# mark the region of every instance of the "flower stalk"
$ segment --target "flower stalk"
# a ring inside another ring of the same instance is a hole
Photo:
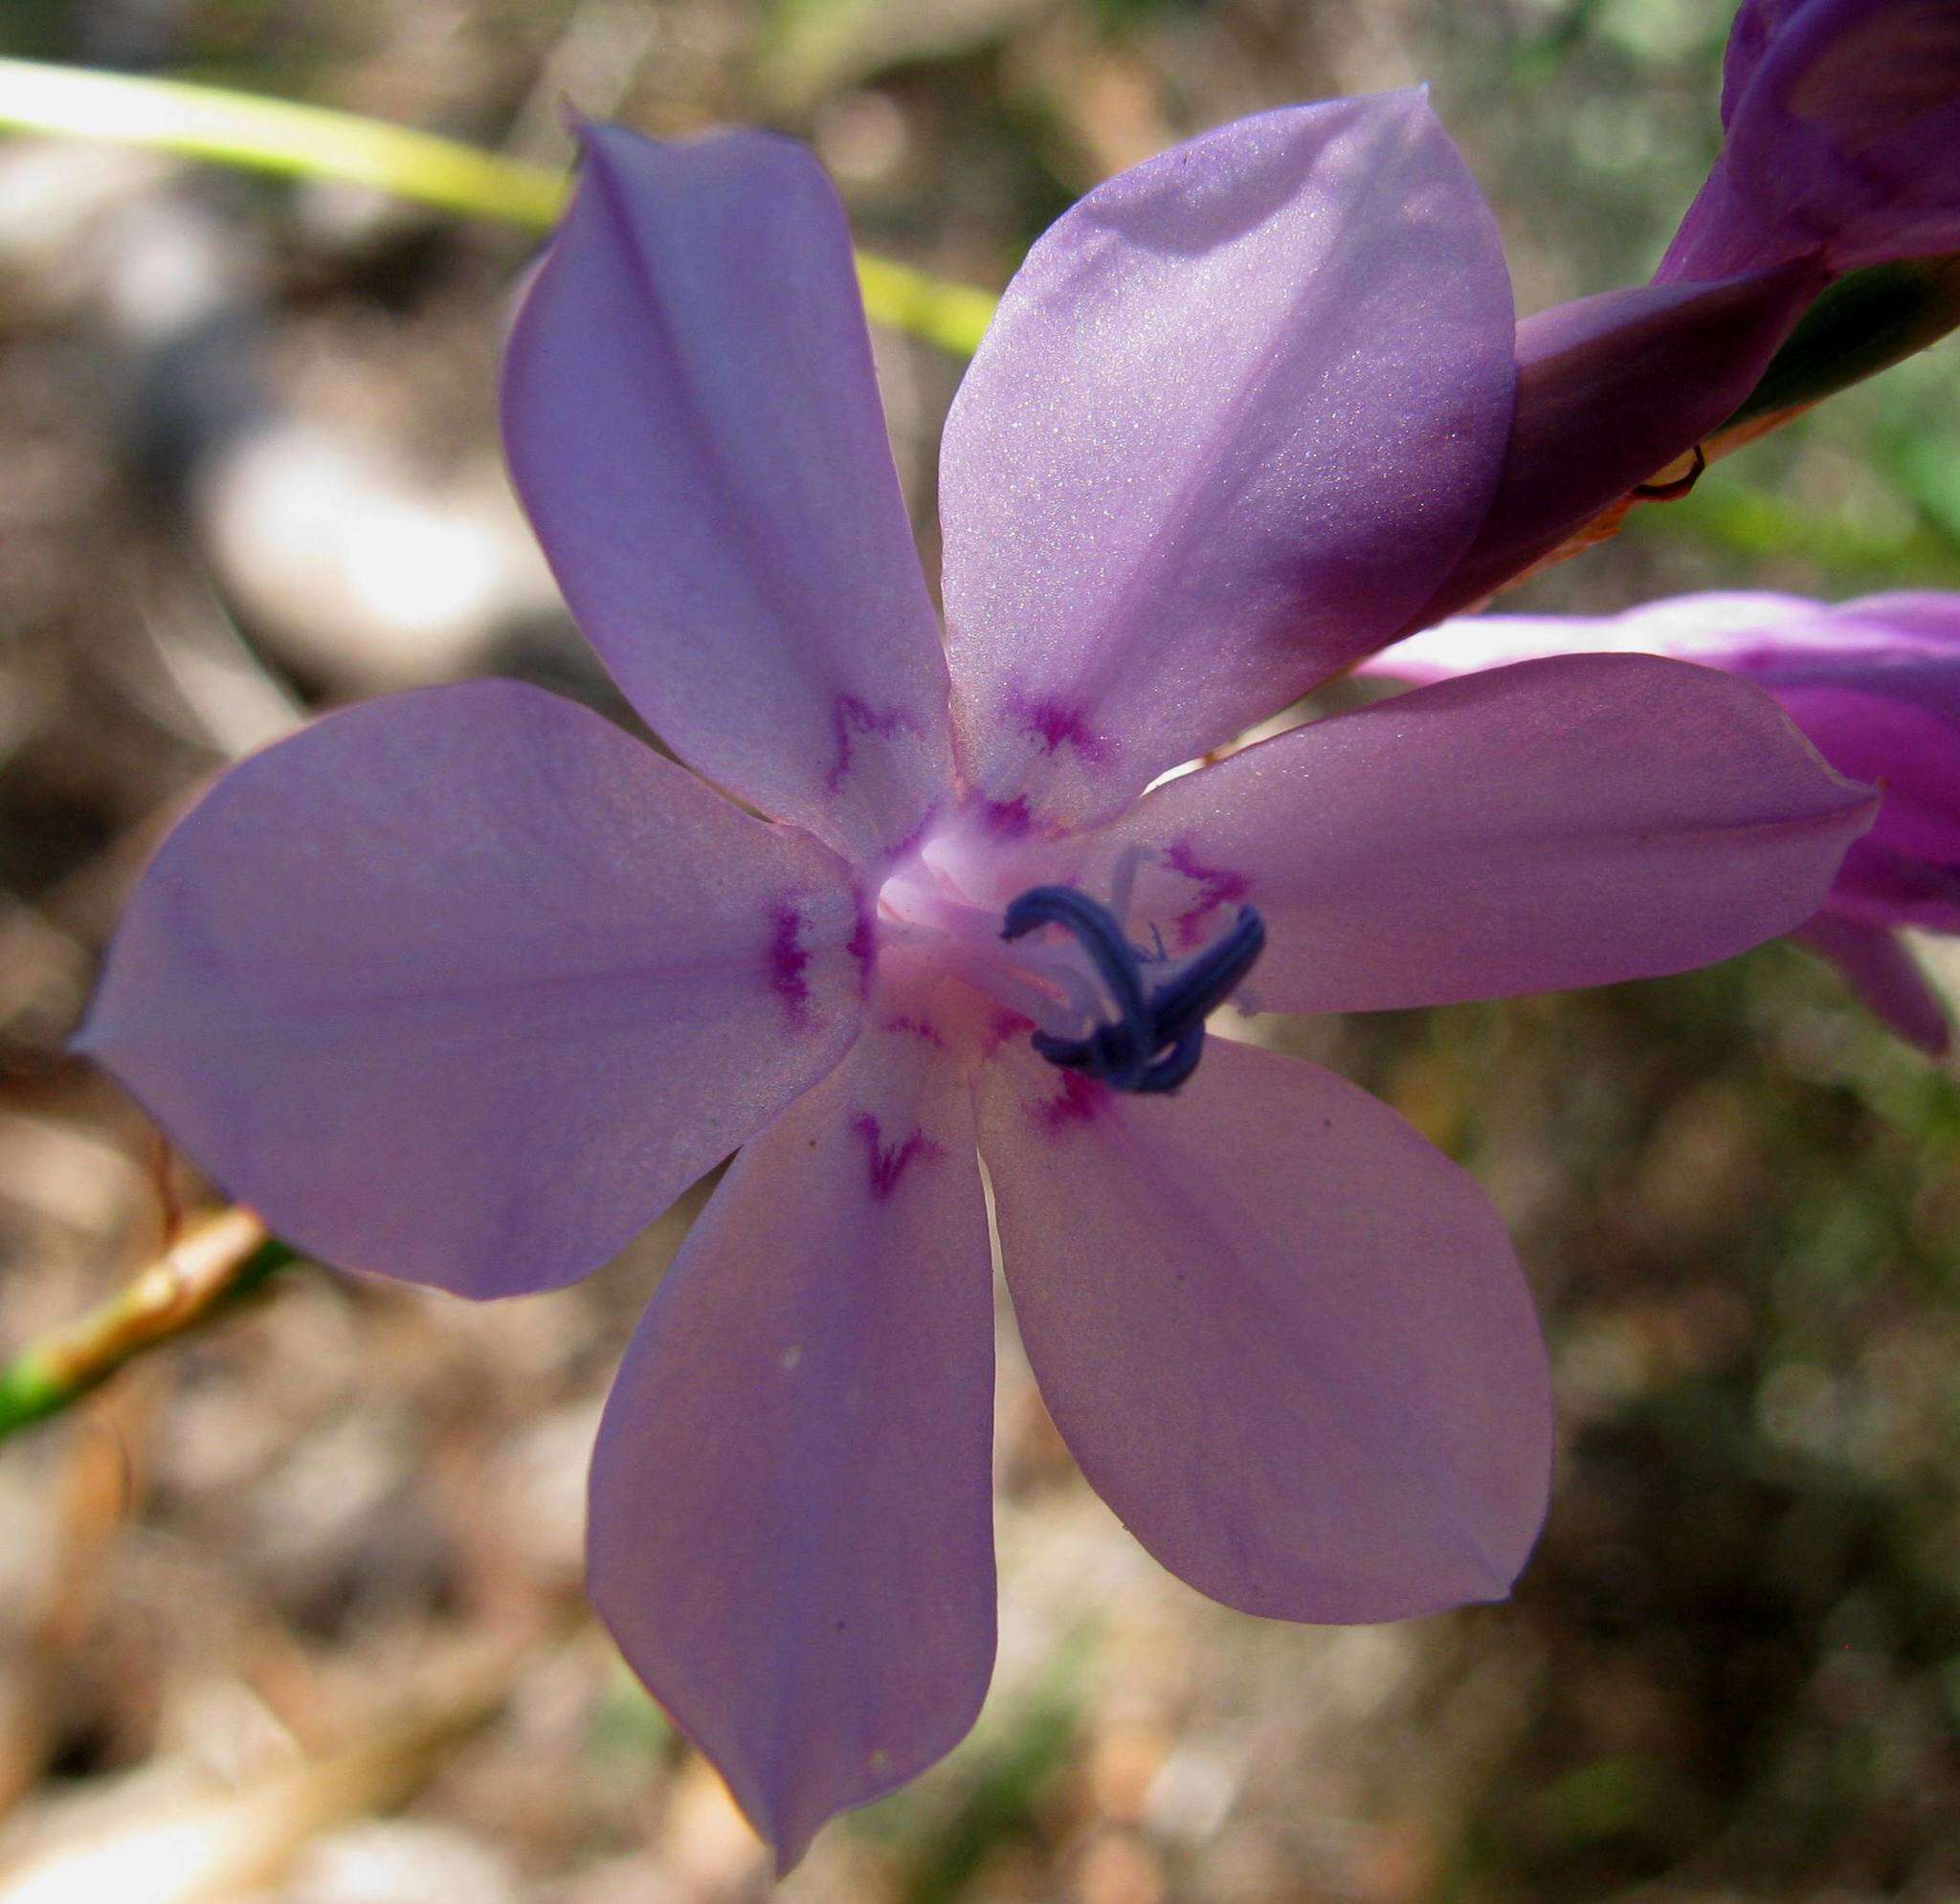
[[[569,196],[571,177],[562,168],[511,159],[457,141],[331,109],[180,81],[0,57],[0,128],[98,139],[159,149],[204,161],[292,177],[331,179],[374,189],[453,214],[490,219],[542,232],[554,225]],[[995,305],[994,296],[874,255],[858,253],[855,261],[866,309],[873,321],[928,342],[955,356],[971,357]]]
[[[62,1411],[140,1354],[186,1333],[219,1307],[245,1295],[295,1259],[298,1252],[273,1236],[252,1211],[233,1207],[198,1220],[177,1242],[108,1301],[30,1342],[0,1368],[0,1439]]]

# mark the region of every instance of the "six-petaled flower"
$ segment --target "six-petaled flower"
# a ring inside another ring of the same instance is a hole
[[[503,410],[513,476],[580,625],[674,760],[566,701],[510,683],[437,689],[334,715],[229,772],[162,845],[125,916],[83,1036],[226,1188],[327,1260],[486,1296],[550,1287],[593,1270],[707,1168],[741,1147],[627,1350],[593,1460],[590,1590],[630,1661],[721,1770],[785,1866],[834,1811],[887,1792],[952,1746],[978,1710],[992,1661],[992,1282],[982,1160],[1021,1337],[1055,1420],[1091,1482],[1167,1566],[1231,1605],[1301,1620],[1380,1620],[1504,1594],[1541,1522],[1550,1450],[1547,1370],[1527,1295],[1499,1218],[1469,1178],[1379,1103],[1315,1065],[1205,1034],[1204,1015],[1250,973],[1263,1007],[1297,1013],[1416,1005],[1664,973],[1729,954],[1810,918],[1871,808],[1754,687],[1681,662],[1619,654],[1548,660],[1423,690],[1166,778],[1392,637],[1464,554],[1501,479],[1514,390],[1511,296],[1490,214],[1418,94],[1282,110],[1218,129],[1093,191],[1029,255],[952,408],[942,454],[945,640],[915,554],[886,444],[840,207],[806,154],[753,133],[664,147],[603,127],[509,343]]]

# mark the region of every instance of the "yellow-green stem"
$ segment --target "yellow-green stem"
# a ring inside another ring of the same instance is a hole
[[[98,139],[275,173],[354,183],[452,213],[487,218],[543,232],[556,220],[569,192],[569,176],[562,170],[506,158],[466,144],[338,111],[181,81],[92,71],[0,57],[0,127]],[[858,254],[858,268],[868,315],[876,321],[928,341],[955,355],[971,355],[997,301],[991,295],[873,255]]]
[[[273,1237],[252,1212],[234,1207],[200,1220],[168,1251],[107,1302],[27,1344],[0,1369],[0,1438],[61,1411],[142,1352],[183,1334],[225,1301],[243,1294],[296,1258],[292,1249]]]

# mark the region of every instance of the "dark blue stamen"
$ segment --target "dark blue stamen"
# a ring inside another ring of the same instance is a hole
[[[1265,946],[1265,927],[1256,908],[1242,906],[1231,927],[1152,996],[1152,1007],[1163,1020],[1178,1025],[1198,1022],[1223,1003],[1248,975]]]
[[[1069,930],[1088,953],[1117,1009],[1116,1021],[1096,1026],[1086,1036],[1070,1039],[1036,1029],[1032,1038],[1033,1049],[1058,1066],[1081,1072],[1118,1089],[1153,1094],[1173,1092],[1192,1075],[1202,1054],[1205,1018],[1241,984],[1263,949],[1266,930],[1256,908],[1241,907],[1231,928],[1162,985],[1147,991],[1143,968],[1150,957],[1129,943],[1110,911],[1070,886],[1049,885],[1029,889],[1005,910],[1002,937],[1011,941],[1046,923]]]
[[[1175,1091],[1194,1073],[1202,1055],[1206,1035],[1202,1021],[1190,1026],[1179,1035],[1169,1054],[1149,1067],[1130,1088],[1138,1093],[1166,1094]]]

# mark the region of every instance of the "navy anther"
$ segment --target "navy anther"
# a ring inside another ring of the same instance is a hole
[[[1140,960],[1109,911],[1075,889],[1059,884],[1032,887],[1011,903],[1004,913],[1002,938],[1013,941],[1043,924],[1057,924],[1071,932],[1089,953],[1120,1014],[1115,1025],[1098,1027],[1086,1040],[1058,1039],[1037,1031],[1035,1048],[1051,1060],[1113,1079],[1147,1063],[1162,1041],[1152,1037],[1152,1022],[1142,981]]]
[[[1202,1054],[1205,1018],[1243,982],[1264,947],[1265,930],[1257,909],[1242,906],[1231,928],[1155,989],[1147,989],[1143,968],[1149,957],[1131,944],[1109,910],[1070,886],[1050,885],[1032,888],[1010,904],[1004,916],[1002,938],[1013,941],[1043,924],[1057,924],[1071,932],[1090,956],[1117,1008],[1116,1021],[1096,1026],[1086,1036],[1070,1038],[1036,1029],[1030,1042],[1038,1053],[1058,1066],[1080,1071],[1120,1089],[1154,1095],[1175,1091],[1193,1074]]]
[[[1264,922],[1255,907],[1241,907],[1232,926],[1152,997],[1152,1007],[1163,1021],[1178,1026],[1198,1023],[1226,1000],[1246,978],[1266,943]]]
[[[1202,1054],[1205,1038],[1204,1025],[1200,1022],[1189,1027],[1179,1035],[1169,1053],[1147,1069],[1130,1088],[1138,1093],[1166,1094],[1175,1091],[1195,1072]]]

